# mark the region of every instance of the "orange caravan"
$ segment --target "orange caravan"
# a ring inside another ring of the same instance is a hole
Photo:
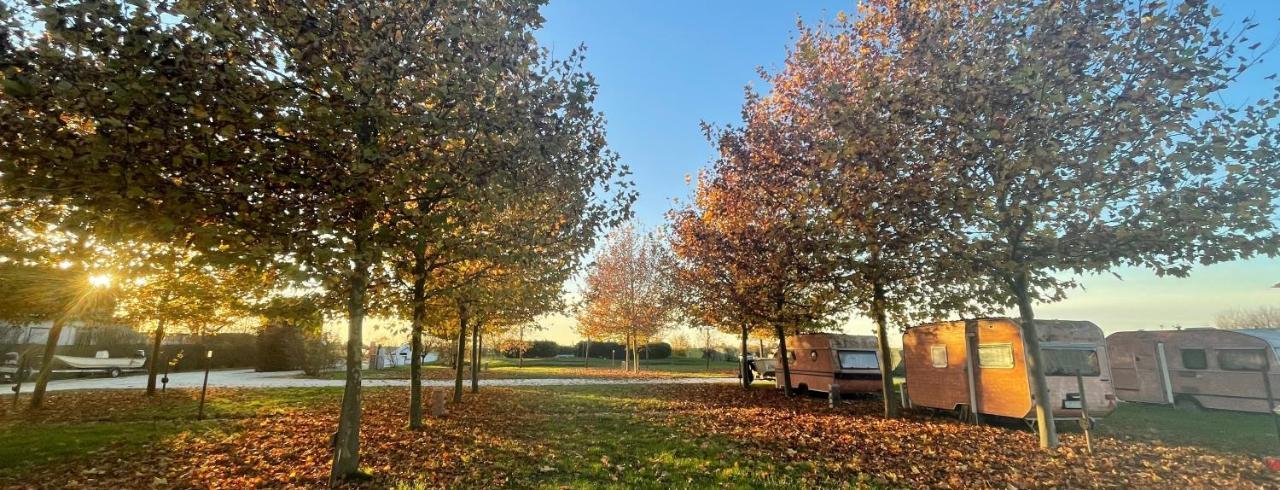
[[[815,333],[788,337],[786,341],[792,389],[828,392],[831,385],[838,385],[841,393],[872,393],[881,391],[881,379],[877,338],[873,336],[858,336],[837,334]],[[779,358],[775,364],[775,380],[778,387],[782,387],[784,382],[781,370],[782,363]]]
[[[931,408],[1030,420],[1036,417],[1024,354],[1025,349],[1019,322],[1008,317],[935,323],[909,328],[904,335],[903,357],[908,379],[907,392],[911,405]],[[1098,326],[1088,321],[1035,320],[1055,420],[1080,417],[1081,399],[1076,374],[1082,374],[1090,416],[1103,416],[1115,410],[1116,398],[1112,389],[1104,336]]]
[[[1139,402],[1171,404],[1190,409],[1207,408],[1264,413],[1270,411],[1273,387],[1280,390],[1280,371],[1277,367],[1276,346],[1280,344],[1280,330],[1270,329],[1244,330],[1221,330],[1205,328],[1170,331],[1135,331],[1114,333],[1107,338],[1116,393],[1121,400]]]

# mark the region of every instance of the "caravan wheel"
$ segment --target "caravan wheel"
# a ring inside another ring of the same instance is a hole
[[[1203,407],[1200,404],[1195,398],[1188,396],[1180,396],[1175,399],[1174,405],[1176,409],[1183,411],[1195,413],[1204,411]]]

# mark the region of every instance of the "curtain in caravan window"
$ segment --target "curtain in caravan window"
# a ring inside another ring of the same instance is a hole
[[[1261,349],[1228,349],[1218,351],[1218,357],[1219,365],[1223,370],[1242,371],[1261,371],[1265,369],[1266,365],[1265,351]]]
[[[940,344],[931,346],[931,359],[932,367],[937,368],[945,368],[948,366],[948,362],[946,345]]]
[[[1078,373],[1083,376],[1097,376],[1101,374],[1097,352],[1091,349],[1045,348],[1041,350],[1044,367],[1044,375],[1049,376],[1074,376]]]
[[[1011,344],[980,344],[978,347],[978,363],[980,368],[1010,368],[1014,367],[1014,362],[1012,348]]]
[[[841,368],[846,369],[876,369],[879,367],[876,352],[872,351],[841,350],[838,354]]]

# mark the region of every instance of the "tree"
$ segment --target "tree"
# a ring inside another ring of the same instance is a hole
[[[994,2],[965,10],[894,10],[895,20],[913,40],[894,61],[930,94],[929,125],[948,130],[947,138],[915,139],[912,150],[929,162],[958,162],[967,241],[952,254],[969,262],[993,304],[1018,308],[1043,448],[1057,445],[1035,326],[1034,303],[1061,299],[1075,283],[1066,273],[1102,272],[1119,265],[1148,267],[1159,275],[1186,276],[1194,266],[1260,255],[1275,256],[1280,243],[1274,218],[1280,191],[1280,159],[1275,158],[1280,128],[1280,92],[1272,92],[1257,101],[1233,104],[1225,91],[1266,52],[1248,38],[1257,24],[1250,19],[1227,29],[1214,26],[1219,13],[1205,1],[1124,3],[1102,0]]]
[[[669,339],[669,342],[673,351],[682,355],[690,348],[690,343],[688,337],[683,334],[676,334]]]
[[[113,256],[92,235],[73,228],[65,208],[39,203],[34,206],[16,206],[0,200],[0,318],[20,324],[48,321],[51,325],[41,356],[30,404],[32,410],[41,408],[62,330],[69,322],[110,318],[116,307],[118,278],[113,275]]]
[[[1280,328],[1280,307],[1272,306],[1262,306],[1250,309],[1234,309],[1221,312],[1216,316],[1215,324],[1218,328],[1227,329],[1245,329],[1268,328],[1273,329]]]
[[[119,273],[129,279],[121,282],[119,313],[134,325],[154,324],[151,355],[148,365],[147,395],[154,395],[161,361],[160,350],[165,335],[177,327],[198,336],[209,332],[213,325],[226,324],[247,316],[252,308],[271,291],[271,278],[249,267],[217,267],[207,264],[199,254],[188,248],[173,244],[125,242],[112,247],[114,257],[126,260]]]
[[[955,170],[945,161],[920,160],[912,147],[916,141],[945,137],[928,119],[931,93],[921,90],[894,59],[894,54],[915,41],[902,37],[892,15],[901,4],[863,3],[859,16],[854,21],[841,14],[835,24],[804,28],[782,71],[767,77],[772,90],[746,123],[769,135],[768,144],[786,148],[785,160],[804,177],[800,193],[818,198],[786,200],[780,205],[812,207],[794,213],[812,215],[814,226],[825,226],[814,245],[817,254],[834,264],[833,284],[854,310],[872,319],[877,327],[886,418],[896,417],[888,340],[890,322],[906,326],[910,312],[935,319],[945,312],[963,309],[969,298],[952,285],[968,279],[950,259],[948,245],[962,239],[958,218],[965,210],[957,208]],[[783,172],[792,170],[782,165],[753,167],[760,172]]]
[[[663,241],[653,234],[640,235],[629,224],[611,233],[588,271],[584,299],[586,303],[579,318],[579,322],[604,334],[622,339],[625,346],[625,363],[629,371],[639,371],[638,348],[642,339],[651,338],[669,326],[676,310],[674,282],[670,270],[672,258]]]
[[[185,2],[173,6],[110,2],[34,8],[12,18],[39,17],[43,22],[7,22],[3,35],[4,98],[0,103],[4,147],[0,151],[0,189],[18,200],[56,200],[87,216],[99,215],[120,224],[120,235],[156,236],[191,232],[195,248],[229,262],[273,266],[342,300],[348,316],[347,383],[335,446],[333,482],[358,473],[361,332],[370,297],[388,282],[387,258],[410,238],[431,239],[449,228],[448,217],[483,212],[493,192],[509,189],[509,184],[545,177],[559,184],[578,182],[578,192],[569,194],[594,212],[565,224],[564,230],[595,230],[597,216],[624,212],[630,193],[598,199],[622,170],[612,158],[599,158],[604,143],[598,119],[586,118],[595,88],[588,75],[560,78],[535,91],[538,72],[552,69],[528,34],[541,22],[536,2],[389,2],[336,5],[311,3]],[[513,140],[530,154],[541,144],[592,131],[566,154],[589,159],[559,157],[473,160],[455,157],[467,149],[495,147]],[[533,118],[549,125],[513,132],[511,100],[524,98],[541,107],[557,103],[562,118]]]
[[[672,248],[679,260],[684,288],[706,288],[692,293],[697,300],[683,302],[710,316],[710,325],[740,325],[744,344],[752,326],[771,326],[778,343],[784,392],[791,396],[789,359],[785,343],[788,333],[830,325],[841,313],[843,297],[834,286],[835,262],[823,253],[823,244],[831,242],[830,228],[820,222],[819,207],[794,203],[813,200],[817,195],[805,192],[813,178],[803,172],[813,167],[799,164],[791,158],[804,158],[809,154],[786,145],[797,142],[776,138],[780,133],[769,126],[778,123],[759,112],[767,108],[749,91],[743,110],[744,128],[719,130],[707,129],[708,138],[717,144],[720,153],[710,172],[699,176],[693,203],[667,214],[673,229]]]

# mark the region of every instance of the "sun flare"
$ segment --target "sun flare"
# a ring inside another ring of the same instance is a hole
[[[88,281],[91,286],[96,287],[106,287],[110,286],[112,282],[112,277],[108,274],[94,274],[89,276]]]

